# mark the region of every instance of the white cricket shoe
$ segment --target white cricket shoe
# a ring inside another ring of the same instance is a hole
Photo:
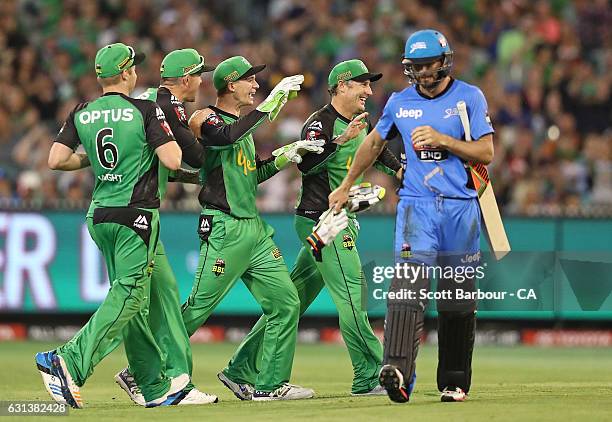
[[[217,403],[218,401],[218,396],[204,393],[195,388],[193,388],[176,404],[181,405],[197,405]]]
[[[255,401],[290,400],[306,399],[314,397],[314,390],[287,383],[285,383],[273,391],[269,392],[255,390],[252,400]]]
[[[217,374],[218,379],[229,389],[233,392],[236,397],[241,400],[246,401],[252,400],[254,389],[252,385],[244,383],[244,384],[234,382],[226,376],[222,371]]]
[[[140,406],[145,406],[146,403],[143,395],[132,374],[130,373],[128,368],[125,368],[114,376],[115,381],[128,395],[131,400],[136,404]]]
[[[169,390],[164,394],[160,397],[151,401],[146,402],[146,407],[166,406],[169,405],[177,404],[181,399],[185,397],[183,390],[186,387],[190,380],[189,374],[184,373],[177,376],[178,377],[171,378],[171,384]]]
[[[441,394],[441,402],[462,402],[467,399],[467,395],[461,388],[457,387],[445,387]]]
[[[63,404],[67,404],[74,408],[83,408],[83,401],[80,394],[80,389],[73,380],[67,369],[64,359],[54,351],[42,352],[36,354],[35,359],[38,369],[42,376],[45,387],[53,399],[57,402]]]
[[[381,385],[377,385],[369,391],[362,393],[351,393],[351,396],[357,397],[370,396],[386,396],[387,392],[385,388]]]

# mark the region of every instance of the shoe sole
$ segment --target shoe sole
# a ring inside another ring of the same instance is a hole
[[[144,397],[142,402],[137,401],[133,396],[129,390],[129,388],[125,382],[124,382],[119,373],[115,375],[114,379],[115,381],[122,390],[124,390],[132,402],[140,406],[145,406]]]
[[[403,388],[400,388],[401,381],[397,374],[395,369],[391,367],[383,367],[380,373],[379,379],[380,383],[385,389],[390,400],[394,402],[401,403],[405,403],[409,401],[409,397]]]
[[[458,399],[450,395],[443,395],[445,394],[441,395],[441,402],[463,402],[468,398],[465,396],[462,397],[464,398]]]
[[[57,362],[52,362],[55,369],[59,371],[61,376],[59,377],[61,384],[62,391],[63,395],[67,402],[71,407],[76,408],[83,409],[83,403],[78,386],[76,386],[69,373],[62,357],[56,354],[57,358]],[[74,385],[74,392],[70,387],[71,384]],[[65,386],[63,382],[64,378],[67,381]]]
[[[226,381],[227,377],[223,375],[221,374],[223,373],[219,373],[218,372],[217,377],[221,383],[222,382],[225,386],[227,388],[240,400],[245,401],[249,401],[253,400],[252,395],[250,398],[242,396],[239,392],[238,392]]]

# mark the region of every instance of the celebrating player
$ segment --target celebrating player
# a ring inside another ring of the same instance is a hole
[[[488,117],[486,100],[478,88],[450,77],[453,53],[445,37],[437,31],[428,29],[413,33],[406,41],[403,64],[411,86],[390,96],[376,128],[370,133],[357,153],[353,165],[344,181],[329,197],[329,203],[338,209],[346,202],[351,185],[373,162],[387,141],[399,133],[404,141],[406,156],[406,168],[397,211],[395,242],[395,262],[413,266],[440,264],[458,266],[462,259],[476,266],[479,258],[480,214],[476,192],[464,165],[466,161],[489,164],[493,156],[492,127]],[[438,301],[438,335],[439,347],[437,381],[442,401],[464,401],[471,385],[471,366],[475,329],[476,301]],[[407,402],[414,385],[416,360],[426,301],[416,294],[416,300],[389,300],[385,325],[384,364],[379,379],[392,401]],[[416,267],[418,278],[411,280],[396,276],[391,285],[392,290],[403,288],[418,291],[429,286],[429,279]],[[461,100],[467,103],[472,135],[476,142],[463,142],[464,134],[456,105]],[[453,291],[456,286],[451,278],[440,278],[437,290]],[[474,289],[474,279],[463,282],[463,289]]]
[[[205,64],[203,57],[194,49],[181,49],[169,53],[161,63],[161,83],[159,88],[150,88],[138,98],[155,101],[163,111],[169,125],[182,151],[182,160],[194,168],[201,167],[204,153],[202,145],[198,142],[188,126],[184,103],[195,101],[198,90],[202,82],[201,73],[213,71],[215,67]],[[181,316],[181,304],[176,280],[162,244],[159,240],[156,250],[151,285],[152,291],[149,312],[149,321],[152,332],[161,350],[165,353],[167,374],[172,377],[184,373],[188,373],[192,365],[191,345]],[[191,382],[183,389],[182,393],[166,403],[173,405],[207,404],[218,402],[217,397],[197,390]],[[135,368],[126,368],[115,375],[115,380],[136,404],[145,405],[141,387],[135,382]],[[169,180],[188,180],[193,174],[182,170],[172,172]]]
[[[50,151],[49,166],[53,169],[69,171],[91,166],[95,176],[95,185],[91,203],[86,219],[89,233],[104,255],[111,284],[110,290],[102,304],[83,328],[67,343],[55,350],[36,354],[36,362],[48,392],[54,400],[80,409],[83,405],[79,389],[93,372],[95,366],[120,344],[123,335],[127,357],[148,407],[161,405],[182,392],[189,381],[189,375],[183,372],[170,379],[165,373],[165,357],[157,344],[149,326],[148,312],[152,273],[154,256],[159,234],[159,207],[166,179],[162,173],[180,168],[182,154],[160,108],[152,101],[129,98],[137,79],[135,68],[144,58],[144,54],[136,54],[133,48],[117,42],[98,50],[95,60],[95,70],[104,95],[92,102],[78,105],[69,115]],[[87,154],[74,153],[75,148],[82,143]]]
[[[266,65],[253,66],[242,56],[228,58],[218,65],[213,75],[213,82],[217,92],[216,105],[194,113],[190,121],[190,128],[201,138],[205,147],[205,160],[200,172],[203,187],[198,197],[203,209],[199,220],[200,256],[192,292],[183,306],[183,318],[188,334],[192,335],[206,320],[240,277],[262,307],[267,318],[262,349],[261,370],[254,384],[255,390],[250,389],[242,392],[255,400],[283,400],[309,398],[315,393],[310,389],[289,384],[296,340],[299,309],[299,299],[280,251],[272,239],[273,229],[261,219],[256,208],[256,186],[308,152],[322,152],[322,142],[300,141],[291,144],[278,156],[262,161],[256,153],[251,132],[267,118],[274,119],[292,93],[299,90],[304,76],[298,75],[284,78],[254,111],[240,119],[241,108],[253,104],[253,97],[259,87],[256,76]]]
[[[310,140],[325,139],[323,154],[308,154],[298,166],[302,174],[302,187],[295,218],[295,229],[303,245],[290,276],[297,289],[300,300],[300,315],[305,312],[324,286],[328,288],[339,314],[340,328],[350,356],[354,372],[352,394],[357,396],[385,393],[378,383],[378,375],[382,360],[382,348],[369,323],[367,313],[363,308],[361,292],[363,277],[359,255],[355,244],[359,229],[354,213],[349,213],[349,224],[328,247],[318,250],[316,243],[307,240],[317,219],[328,209],[327,197],[339,184],[346,175],[356,152],[370,128],[366,121],[365,104],[368,97],[372,95],[371,83],[383,77],[381,73],[370,73],[361,60],[349,60],[337,64],[331,71],[328,78],[331,103],[312,114],[303,126],[302,137]],[[244,340],[237,353],[219,376],[223,378],[253,383],[257,375],[260,344],[263,340],[267,317],[263,315],[249,336]],[[384,147],[378,157],[377,168],[391,175],[399,175],[401,167],[399,162],[391,152]],[[311,245],[320,256],[316,260],[311,252]],[[233,386],[233,390],[239,398],[238,389]]]

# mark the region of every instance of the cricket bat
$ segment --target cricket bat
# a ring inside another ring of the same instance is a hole
[[[493,189],[491,184],[486,166],[481,163],[474,163],[470,162],[468,165],[475,189],[476,189],[489,245],[496,259],[500,260],[511,251],[510,245],[503,224]],[[466,141],[472,141],[468,114],[465,101],[458,101],[457,104],[458,113],[464,130]]]

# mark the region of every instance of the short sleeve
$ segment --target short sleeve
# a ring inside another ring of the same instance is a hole
[[[167,143],[175,140],[174,135],[169,125],[161,108],[154,102],[150,102],[145,118],[145,129],[147,141],[153,150]]]
[[[384,140],[390,140],[399,134],[393,118],[392,106],[391,105],[394,93],[389,99],[386,104],[384,108],[381,116],[375,128],[380,135]]]
[[[74,121],[75,115],[75,111],[78,107],[71,111],[68,117],[60,129],[56,138],[55,142],[61,143],[74,150],[76,149],[81,142]]]
[[[475,93],[472,97],[469,105],[468,106],[468,112],[470,124],[471,136],[474,140],[476,140],[487,134],[494,133],[494,129],[492,125],[491,120],[488,114],[488,106],[485,97],[480,89],[476,88]]]

